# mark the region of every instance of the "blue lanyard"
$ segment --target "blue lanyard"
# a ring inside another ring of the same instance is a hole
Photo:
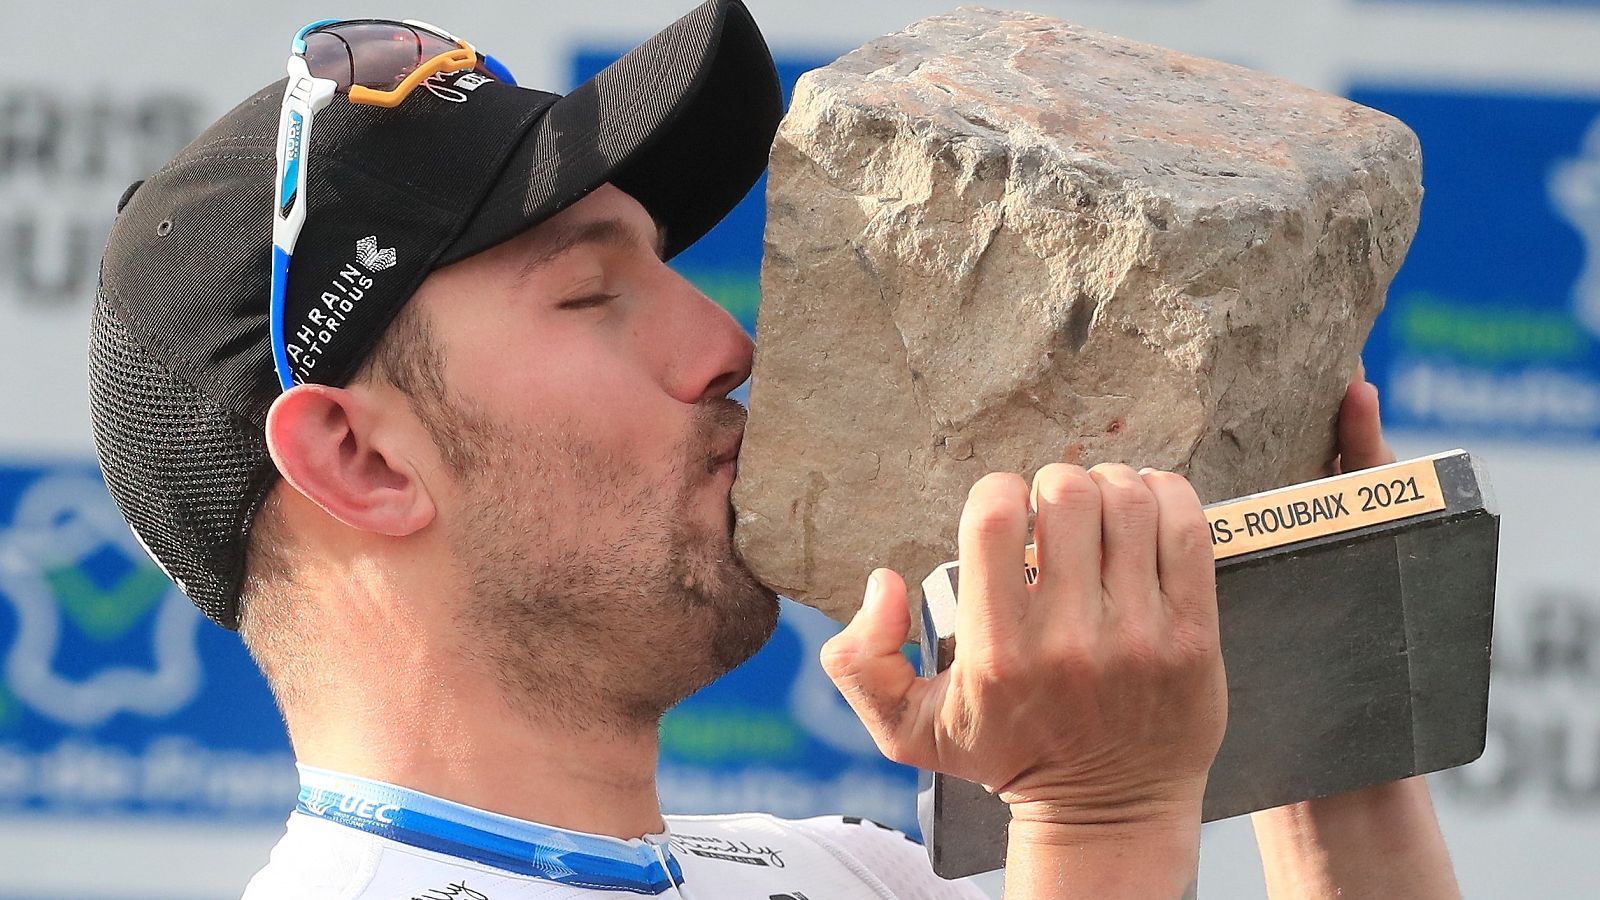
[[[393,785],[302,765],[298,812],[421,849],[560,884],[652,895],[661,894],[683,881],[682,870],[669,847],[642,840],[631,841],[564,830],[486,812]]]

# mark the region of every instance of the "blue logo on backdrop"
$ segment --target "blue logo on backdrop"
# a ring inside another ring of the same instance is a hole
[[[1585,99],[1363,87],[1350,90],[1352,99],[1395,115],[1417,131],[1423,149],[1425,193],[1420,229],[1369,343],[1366,357],[1370,373],[1386,391],[1385,418],[1389,425],[1547,441],[1600,439],[1600,98]]]
[[[294,802],[298,782],[280,722],[265,687],[235,636],[208,624],[147,557],[113,506],[93,465],[10,466],[0,465],[0,697],[0,810],[63,813],[157,813],[207,817],[282,817]]]

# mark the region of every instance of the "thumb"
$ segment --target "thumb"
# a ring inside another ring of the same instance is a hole
[[[845,629],[825,643],[820,654],[822,666],[887,758],[914,765],[922,750],[912,738],[913,701],[926,691],[927,681],[918,678],[909,660],[900,651],[908,636],[910,622],[904,580],[890,569],[878,569],[871,574],[862,606]]]
[[[1381,426],[1379,394],[1375,385],[1360,380],[1350,386],[1340,408],[1338,427],[1339,459],[1339,472],[1346,473],[1395,462],[1395,454],[1384,439]]]

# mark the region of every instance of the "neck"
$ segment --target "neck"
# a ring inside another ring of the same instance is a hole
[[[320,696],[312,709],[285,709],[299,761],[313,766],[384,781],[492,812],[567,829],[628,839],[664,830],[655,779],[659,739],[655,728],[581,730],[560,723],[540,721],[508,706],[492,679],[471,678],[458,671],[446,677],[424,666],[394,660],[381,683],[382,696]],[[338,679],[344,684],[375,685],[369,677]]]

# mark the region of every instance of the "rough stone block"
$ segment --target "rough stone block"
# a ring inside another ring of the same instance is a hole
[[[1047,463],[1120,461],[1185,471],[1208,502],[1315,478],[1332,454],[1336,408],[1418,222],[1420,150],[1410,129],[1384,113],[1253,71],[1099,33],[1043,16],[967,8],[916,23],[802,77],[773,151],[751,415],[734,495],[739,548],[757,575],[780,592],[843,619],[855,612],[870,568],[889,565],[912,585],[955,554],[957,517],[970,484],[989,470],[1031,473]]]

